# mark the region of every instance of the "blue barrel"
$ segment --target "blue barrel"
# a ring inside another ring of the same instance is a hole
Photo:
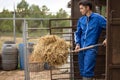
[[[24,68],[24,44],[22,43],[20,43],[18,48],[19,54],[19,59],[20,69],[23,70]],[[28,53],[31,53],[33,50],[33,46],[34,44],[30,42],[28,44]]]
[[[18,49],[19,53],[19,59],[20,69],[24,69],[24,44],[21,43],[21,45],[20,43]]]

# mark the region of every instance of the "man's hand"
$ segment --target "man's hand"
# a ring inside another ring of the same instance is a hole
[[[103,45],[106,46],[107,44],[107,40],[106,38],[103,42]]]
[[[77,44],[74,51],[77,52],[79,52],[80,47],[81,46]]]

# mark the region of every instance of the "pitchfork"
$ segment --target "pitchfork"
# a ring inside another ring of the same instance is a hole
[[[77,52],[89,49],[100,46],[103,46],[103,44],[97,44],[89,46],[82,48],[81,48],[77,50],[69,51],[72,52]]]

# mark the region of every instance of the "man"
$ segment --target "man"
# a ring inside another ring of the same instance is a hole
[[[79,4],[80,11],[83,16],[78,20],[77,29],[75,33],[75,41],[76,45],[75,50],[77,53],[78,49],[83,48],[88,46],[97,44],[98,42],[99,37],[102,30],[102,29],[106,29],[106,19],[102,16],[97,13],[93,13],[92,10],[93,5],[92,4],[90,1],[87,1],[83,0],[85,1],[80,1]],[[94,48],[82,51],[81,50],[78,54],[78,61],[79,65],[80,73],[83,78],[83,80],[92,80],[92,78],[94,75],[94,69],[96,60],[97,52],[97,47]],[[106,45],[106,38],[103,42],[104,45]]]

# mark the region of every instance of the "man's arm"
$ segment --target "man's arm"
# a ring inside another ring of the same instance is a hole
[[[102,16],[99,18],[99,22],[100,26],[101,27],[106,30],[106,26],[107,22],[105,18]],[[106,46],[107,42],[107,41],[106,37],[104,41],[103,40],[103,45]]]
[[[74,33],[75,45],[76,43],[75,51],[77,52],[78,49],[80,49],[80,44],[81,32],[80,20],[78,20],[77,27],[77,29],[75,33]]]

